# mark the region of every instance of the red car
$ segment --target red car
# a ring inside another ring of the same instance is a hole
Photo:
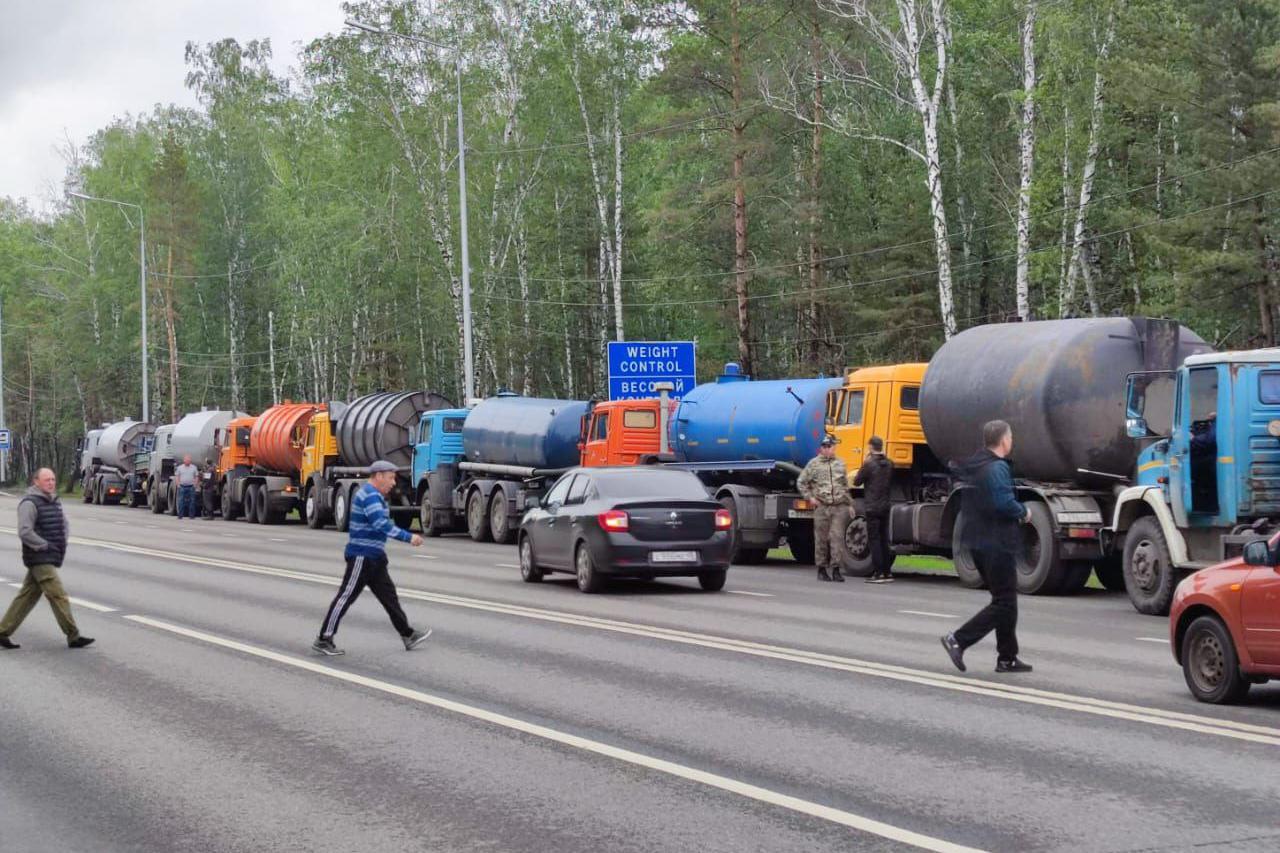
[[[1181,664],[1189,690],[1200,701],[1219,704],[1241,701],[1252,685],[1280,676],[1280,534],[1267,541],[1259,540],[1247,543],[1242,556],[1196,572],[1182,581],[1176,589],[1170,612],[1170,638],[1175,659]]]

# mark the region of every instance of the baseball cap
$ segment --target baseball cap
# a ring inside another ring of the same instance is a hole
[[[838,442],[835,436],[828,434],[821,440],[820,446],[825,447],[834,447]]]

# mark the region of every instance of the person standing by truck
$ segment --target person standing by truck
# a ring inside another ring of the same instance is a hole
[[[889,583],[894,581],[890,568],[889,516],[891,504],[890,489],[894,466],[883,453],[883,440],[878,436],[872,436],[868,443],[868,454],[855,476],[853,486],[863,488],[863,511],[873,569],[872,574],[866,578],[866,583]]]
[[[848,525],[851,501],[846,465],[835,456],[834,449],[837,441],[834,436],[826,435],[820,443],[819,454],[806,465],[797,481],[797,488],[806,499],[815,504],[814,520],[815,559],[818,581],[844,582],[839,565],[845,530]]]
[[[962,531],[963,545],[972,549],[978,569],[990,592],[991,602],[955,632],[941,638],[942,645],[957,668],[965,672],[964,651],[995,630],[997,645],[996,673],[1030,672],[1033,668],[1019,659],[1016,634],[1017,614],[1017,574],[1015,559],[1021,536],[1018,525],[1031,521],[1030,510],[1017,500],[1010,467],[1007,461],[1013,445],[1012,429],[1006,421],[994,420],[983,425],[984,450],[953,468],[970,488],[963,494],[962,513],[967,517]]]
[[[346,569],[340,586],[326,613],[319,635],[312,645],[313,651],[323,655],[332,656],[344,654],[332,641],[346,612],[366,586],[370,588],[388,614],[396,630],[401,636],[406,650],[417,648],[432,634],[431,630],[419,631],[411,627],[400,605],[396,588],[389,575],[385,544],[389,536],[417,547],[422,544],[422,537],[396,526],[393,522],[384,496],[395,487],[398,468],[393,463],[378,459],[369,468],[369,479],[356,493],[352,503],[348,541],[345,551]]]
[[[49,602],[57,622],[66,637],[69,648],[83,648],[93,643],[95,639],[81,635],[72,615],[69,598],[56,571],[63,564],[69,540],[69,526],[58,497],[56,477],[51,468],[41,468],[37,472],[29,489],[18,505],[18,535],[21,543],[23,564],[28,568],[24,583],[0,622],[0,649],[20,649],[10,638],[43,595]]]
[[[217,474],[216,467],[212,459],[206,458],[201,475],[201,494],[202,514],[203,520],[209,520],[214,518],[217,512]]]
[[[195,518],[196,510],[196,486],[199,479],[199,471],[193,463],[190,454],[186,454],[183,459],[183,463],[175,468],[175,481],[178,486],[178,518]]]

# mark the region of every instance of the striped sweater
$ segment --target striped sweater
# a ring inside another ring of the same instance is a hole
[[[350,511],[349,538],[345,551],[346,558],[365,557],[385,557],[385,541],[390,537],[406,542],[411,541],[412,533],[394,525],[385,499],[371,484],[365,483],[355,493]]]

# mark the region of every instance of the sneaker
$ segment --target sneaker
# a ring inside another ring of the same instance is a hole
[[[949,634],[940,638],[942,645],[948,654],[955,667],[962,672],[966,671],[966,666],[963,660],[963,650],[955,639],[954,634]]]
[[[838,568],[833,568],[831,573],[831,577],[832,581],[844,583],[845,579]]]
[[[881,576],[880,583],[893,583],[896,579],[890,574],[886,574]]]
[[[79,636],[68,642],[68,647],[75,649],[87,647],[95,642],[94,638],[82,636]]]
[[[318,638],[313,643],[311,647],[316,653],[327,656],[337,656],[345,654],[345,651],[335,646],[331,639]]]
[[[1033,667],[1026,663],[1015,657],[1014,659],[1008,660],[998,660],[996,665],[995,672],[1000,673],[1020,673],[1033,671]]]
[[[0,636],[0,648],[5,649],[18,649],[22,647],[18,644],[13,642],[6,636]]]
[[[830,582],[832,579],[824,567],[820,567],[817,572],[817,580],[825,582]]]
[[[415,631],[412,635],[402,638],[406,650],[412,650],[423,644],[432,634],[432,629],[428,629],[424,631]]]
[[[865,578],[864,583],[871,584],[878,583],[880,582],[879,578],[880,576],[875,574],[871,574]]]

